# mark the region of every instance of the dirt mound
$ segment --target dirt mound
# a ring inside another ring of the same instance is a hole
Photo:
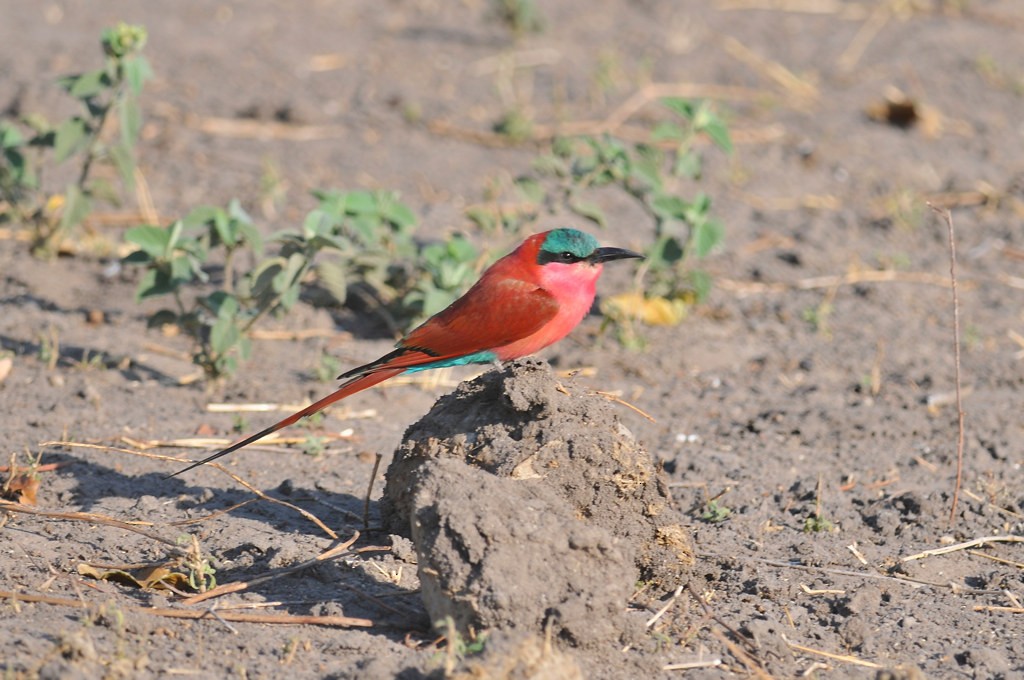
[[[462,385],[409,429],[389,468],[382,506],[385,523],[395,533],[412,537],[417,549],[424,601],[433,621],[452,615],[457,625],[540,630],[551,624],[559,636],[580,647],[631,638],[634,633],[625,622],[625,604],[638,578],[668,587],[684,578],[693,560],[687,531],[681,525],[650,457],[615,416],[607,400],[557,380],[545,363],[515,362]]]

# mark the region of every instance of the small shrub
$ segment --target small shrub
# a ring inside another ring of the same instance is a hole
[[[53,125],[41,114],[25,116],[18,120],[0,120],[0,196],[6,207],[0,209],[0,218],[29,225],[33,232],[34,252],[41,255],[53,255],[67,236],[87,218],[97,200],[117,205],[125,194],[134,188],[135,149],[142,123],[139,99],[144,83],[153,76],[151,69],[142,52],[148,36],[144,27],[121,23],[103,32],[101,43],[104,54],[104,65],[99,69],[61,78],[58,84],[83,107],[80,113]],[[43,175],[49,163],[60,164],[72,159],[78,160],[74,178],[60,194],[43,195]],[[120,190],[104,177],[95,176],[94,169],[103,164],[114,167],[121,184]],[[115,125],[119,134],[109,134]]]

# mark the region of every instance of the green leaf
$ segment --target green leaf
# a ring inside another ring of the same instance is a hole
[[[60,85],[72,96],[79,99],[88,99],[97,95],[110,85],[110,78],[105,70],[101,69],[77,75],[63,77],[59,81]]]
[[[705,100],[696,111],[693,120],[693,125],[695,130],[706,133],[720,149],[730,153],[733,149],[727,127],[721,117],[716,114],[711,104]]]
[[[137,55],[133,57],[125,59],[122,63],[124,78],[128,83],[132,93],[136,97],[141,93],[144,83],[153,77],[153,72],[147,59],[142,55]]]
[[[533,160],[532,165],[533,169],[540,174],[545,175],[559,177],[565,177],[569,175],[571,170],[568,164],[561,158],[557,156],[544,154],[537,157]]]
[[[282,309],[286,311],[291,309],[298,300],[301,291],[301,287],[297,285],[293,285],[286,289],[280,296],[279,304]]]
[[[546,192],[540,182],[530,177],[521,177],[515,180],[515,185],[523,199],[529,202],[538,204],[544,201]]]
[[[355,215],[370,214],[378,215],[378,202],[373,193],[366,191],[354,191],[342,195],[343,214]]]
[[[124,240],[141,248],[144,253],[154,260],[161,259],[165,252],[171,233],[167,228],[149,225],[143,225],[128,229],[124,235]]]
[[[170,309],[162,309],[151,315],[147,321],[147,328],[158,328],[167,325],[176,325],[178,322],[178,315]]]
[[[460,262],[468,262],[476,259],[477,255],[476,247],[467,239],[461,235],[457,235],[450,240],[448,244],[448,250],[455,259]]]
[[[695,225],[693,232],[691,246],[697,258],[702,258],[706,256],[718,245],[723,241],[724,229],[719,222],[712,220],[707,220]]]
[[[734,148],[731,139],[728,128],[722,120],[717,117],[715,117],[703,127],[703,130],[720,149],[731,154]]]
[[[478,226],[481,230],[489,232],[496,230],[498,223],[498,215],[497,211],[485,206],[470,206],[464,210],[465,217]]]
[[[237,343],[241,336],[241,334],[236,324],[233,316],[218,316],[218,318],[211,328],[210,333],[210,346],[214,353],[218,355],[224,355]]]
[[[205,298],[204,305],[219,319],[234,319],[237,315],[240,308],[239,302],[235,296],[224,291],[216,291]]]
[[[676,237],[670,236],[662,236],[656,243],[651,252],[652,267],[656,267],[670,265],[682,260],[685,253],[680,241]]]
[[[423,296],[422,307],[423,305],[422,315],[428,317],[438,313],[450,304],[452,300],[452,296],[449,292],[435,288],[430,288],[422,292]]]
[[[65,196],[65,202],[61,216],[60,225],[61,229],[65,231],[69,230],[81,223],[91,210],[91,202],[89,197],[79,189],[77,185],[72,184],[68,186]]]
[[[136,250],[122,258],[121,262],[125,264],[136,265],[145,265],[154,261],[152,257],[143,250]]]
[[[289,288],[294,287],[298,290],[301,277],[304,272],[308,262],[303,253],[294,253],[288,257],[284,275],[283,285]]]
[[[236,245],[237,241],[237,236],[234,228],[234,221],[230,219],[227,213],[218,209],[213,215],[212,221],[208,222],[220,243],[230,247]]]
[[[676,195],[668,194],[657,194],[651,202],[651,208],[657,217],[663,220],[674,219],[683,220],[685,215],[687,206],[684,200]]]
[[[571,199],[568,206],[570,210],[584,218],[589,220],[602,228],[606,226],[606,219],[603,211],[596,203],[575,199]]]
[[[177,220],[170,227],[168,236],[163,255],[164,259],[170,259],[180,240],[184,229],[183,221]]]
[[[416,223],[416,217],[414,212],[407,206],[403,203],[396,201],[388,203],[386,207],[385,218],[400,231],[406,231],[415,227]]]
[[[0,122],[0,148],[9,149],[22,145],[24,142],[24,137],[16,127]]]
[[[88,128],[85,121],[79,117],[74,117],[64,121],[56,130],[54,146],[55,160],[60,163],[79,150],[86,144],[88,137]]]
[[[123,96],[118,101],[118,109],[122,144],[127,148],[132,149],[138,140],[142,125],[142,118],[141,111],[137,98],[130,96]]]
[[[676,123],[669,121],[662,121],[655,125],[651,133],[651,139],[655,141],[681,141],[685,139],[686,135],[683,129]]]
[[[128,191],[134,191],[135,179],[134,173],[135,167],[135,161],[132,149],[122,143],[111,146],[108,151],[110,156],[122,182]]]
[[[692,101],[676,97],[666,97],[660,101],[665,107],[684,118],[688,120],[693,120],[697,106]]]
[[[685,151],[677,154],[673,169],[673,174],[678,177],[686,177],[692,179],[698,179],[702,171],[702,160],[699,154],[693,151]]]
[[[168,271],[161,268],[153,268],[145,271],[136,291],[136,303],[147,298],[172,293],[177,287],[173,282]]]
[[[703,302],[708,296],[712,288],[712,278],[706,271],[700,270],[694,270],[689,273],[689,282],[694,292],[694,294],[698,302]]]
[[[172,285],[176,287],[184,283],[190,282],[193,277],[193,269],[191,259],[186,255],[177,255],[170,260],[170,276]]]
[[[275,283],[283,271],[286,263],[285,259],[281,257],[269,258],[258,264],[248,278],[252,283],[251,295],[260,301],[261,306],[266,305],[277,293]]]
[[[637,157],[630,167],[630,179],[642,185],[646,190],[661,191],[663,186],[661,174],[661,169],[664,159],[664,154],[658,149],[652,146],[641,145],[637,146]]]
[[[26,158],[18,148],[6,148],[2,150],[2,157],[3,163],[7,165],[10,179],[5,181],[12,182],[16,187],[27,188],[35,188],[37,185],[36,177],[29,166]],[[0,177],[5,171],[2,164],[0,164]]]
[[[157,269],[149,269],[144,272],[136,289],[135,299],[137,303],[146,298],[158,294],[152,292],[157,286],[157,280],[159,273]]]
[[[244,335],[238,339],[237,345],[240,357],[244,360],[246,360],[250,358],[252,350],[252,345],[251,338]]]
[[[336,301],[340,306],[345,303],[347,296],[347,268],[341,260],[334,258],[324,260],[318,263],[316,270],[317,278],[320,283]]]

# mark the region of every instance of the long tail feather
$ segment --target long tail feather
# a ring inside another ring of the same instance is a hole
[[[220,458],[257,441],[277,431],[295,423],[304,417],[315,414],[330,405],[346,397],[368,388],[404,372],[406,368],[383,368],[370,373],[358,376],[342,384],[338,390],[314,403],[257,433],[247,437],[212,455],[165,477],[165,479],[173,477]]]

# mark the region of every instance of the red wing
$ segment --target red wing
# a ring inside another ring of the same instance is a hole
[[[407,351],[387,363],[389,367],[409,367],[443,359],[468,355],[501,347],[530,336],[546,324],[558,313],[558,303],[551,294],[531,283],[518,279],[509,278],[501,280],[483,279],[463,297],[413,331],[399,343],[399,348]]]

